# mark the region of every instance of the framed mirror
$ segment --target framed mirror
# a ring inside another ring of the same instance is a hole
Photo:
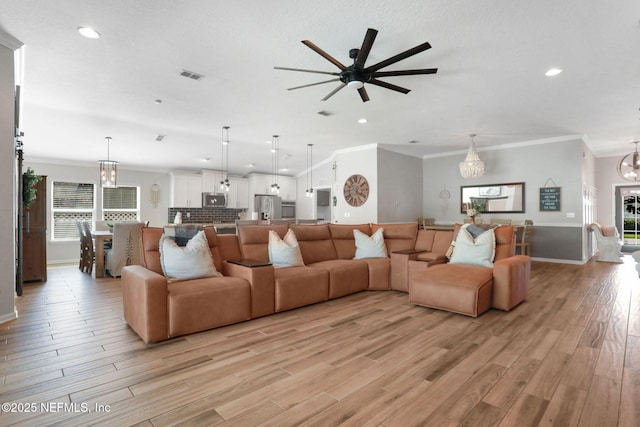
[[[473,207],[479,207],[482,213],[525,213],[525,182],[516,182],[514,183],[508,183],[468,186],[461,186],[461,213],[466,214],[467,209]]]

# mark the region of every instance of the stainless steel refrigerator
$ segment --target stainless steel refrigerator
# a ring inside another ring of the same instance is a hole
[[[281,197],[272,195],[255,195],[254,200],[254,209],[258,214],[260,220],[278,219],[282,219],[282,201]]]

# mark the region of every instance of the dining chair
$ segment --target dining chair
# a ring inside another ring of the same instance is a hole
[[[519,231],[516,236],[516,248],[520,248],[520,255],[530,255],[531,251],[531,244],[530,239],[533,232],[533,220],[525,220],[523,225]]]
[[[76,223],[80,240],[80,252],[79,269],[83,272],[85,272],[91,275],[95,258],[95,253],[89,223],[86,221],[76,221]]]
[[[122,268],[127,265],[141,265],[141,230],[144,225],[142,222],[123,222],[114,224],[114,228],[111,248],[105,251],[105,269],[113,277],[120,277]]]
[[[512,219],[506,218],[490,218],[490,222],[491,224],[504,225],[512,225]]]

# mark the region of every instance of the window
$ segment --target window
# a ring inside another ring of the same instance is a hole
[[[119,187],[103,187],[102,191],[103,197],[103,211],[102,215],[104,221],[112,222],[129,221],[138,221],[140,216],[139,213],[138,187],[130,187],[123,186]]]
[[[77,221],[87,221],[92,223],[94,219],[95,209],[94,184],[67,182],[58,182],[54,181],[52,184],[53,188],[52,195],[52,240],[76,240],[79,238],[76,224]]]

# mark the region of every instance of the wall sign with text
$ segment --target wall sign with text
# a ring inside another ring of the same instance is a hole
[[[539,211],[561,211],[561,187],[541,187],[539,195]]]

